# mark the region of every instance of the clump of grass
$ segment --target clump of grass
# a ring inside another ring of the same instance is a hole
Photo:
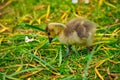
[[[40,79],[44,80],[53,79],[59,80],[80,79],[86,80],[89,79],[93,80],[93,79],[97,80],[98,79],[104,80],[109,79],[119,79],[120,77],[120,73],[119,69],[120,65],[120,55],[119,57],[120,49],[120,27],[119,29],[120,23],[119,24],[120,17],[119,12],[120,12],[119,8],[120,6],[119,4],[120,2],[115,0],[108,2],[110,1],[98,0],[100,1],[92,0],[89,2],[91,3],[87,5],[81,2],[77,4],[72,4],[70,1],[66,0],[62,1],[58,0],[59,1],[49,0],[51,1],[46,0],[42,1],[43,0],[32,0],[26,1],[28,0],[22,1],[24,0],[16,1],[12,0],[9,2],[2,0],[1,5],[2,3],[3,8],[0,8],[0,11],[4,11],[2,12],[6,14],[1,14],[0,25],[0,78],[4,80],[7,79]],[[49,45],[48,40],[45,31],[44,31],[47,23],[52,22],[58,22],[65,23],[69,20],[76,17],[84,17],[91,20],[92,21],[96,22],[97,26],[97,31],[95,36],[95,40],[93,44],[94,50],[90,53],[92,54],[87,54],[85,47],[86,46],[81,46],[77,48],[76,49],[73,45],[73,50],[70,58],[64,59],[61,57],[64,55],[66,46],[59,43],[57,39],[54,39],[53,43]],[[26,43],[25,38],[27,36],[31,39],[33,37],[34,41]],[[74,52],[77,50],[79,52]]]

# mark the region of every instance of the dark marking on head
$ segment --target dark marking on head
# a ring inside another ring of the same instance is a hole
[[[48,32],[48,27],[47,25],[45,31]]]
[[[49,35],[47,36],[50,36],[50,32],[46,33]]]

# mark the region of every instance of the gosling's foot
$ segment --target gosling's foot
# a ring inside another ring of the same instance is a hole
[[[89,53],[94,49],[91,47],[87,47],[88,54]]]

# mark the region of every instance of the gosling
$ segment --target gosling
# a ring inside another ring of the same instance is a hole
[[[89,53],[90,51],[90,46],[92,45],[94,36],[96,30],[96,26],[95,23],[91,22],[91,21],[79,18],[75,18],[77,19],[73,19],[69,21],[66,25],[59,23],[49,23],[46,28],[46,32],[48,36],[49,41],[51,44],[52,39],[56,36],[58,36],[58,40],[63,44],[67,44],[68,46],[68,50],[66,55],[69,56],[70,54],[71,45],[75,44],[79,45],[78,44],[80,45],[81,44],[87,45],[86,46],[88,50]]]

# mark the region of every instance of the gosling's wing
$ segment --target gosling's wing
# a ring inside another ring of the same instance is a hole
[[[86,29],[87,32],[91,32],[92,34],[95,33],[96,29],[96,27],[95,23],[94,23],[90,21],[86,21],[83,25]]]
[[[91,21],[83,20],[85,19],[76,18],[78,19],[73,19],[66,24],[67,28],[66,27],[66,31],[65,31],[67,36],[71,34],[69,33],[74,33],[72,32],[76,31],[78,36],[82,39],[83,38],[87,38],[92,35],[89,34],[94,34],[95,30],[95,26]]]
[[[73,19],[69,21],[66,25],[67,26],[65,30],[64,31],[64,32],[66,36],[70,36],[74,31],[76,31],[82,21],[82,19],[76,18],[77,19]],[[84,28],[80,28],[80,31],[84,30],[82,29]],[[81,33],[80,32],[80,34],[81,34]]]
[[[76,30],[77,33],[80,38],[88,38],[89,36],[93,36],[95,32],[96,28],[95,24],[93,22],[89,21],[85,20],[87,21],[83,21],[82,25],[81,23],[77,23],[79,24],[75,27],[77,27]]]
[[[80,25],[76,27],[76,31],[78,36],[82,39],[83,38],[87,38],[89,35],[86,27],[83,26],[85,25]]]

